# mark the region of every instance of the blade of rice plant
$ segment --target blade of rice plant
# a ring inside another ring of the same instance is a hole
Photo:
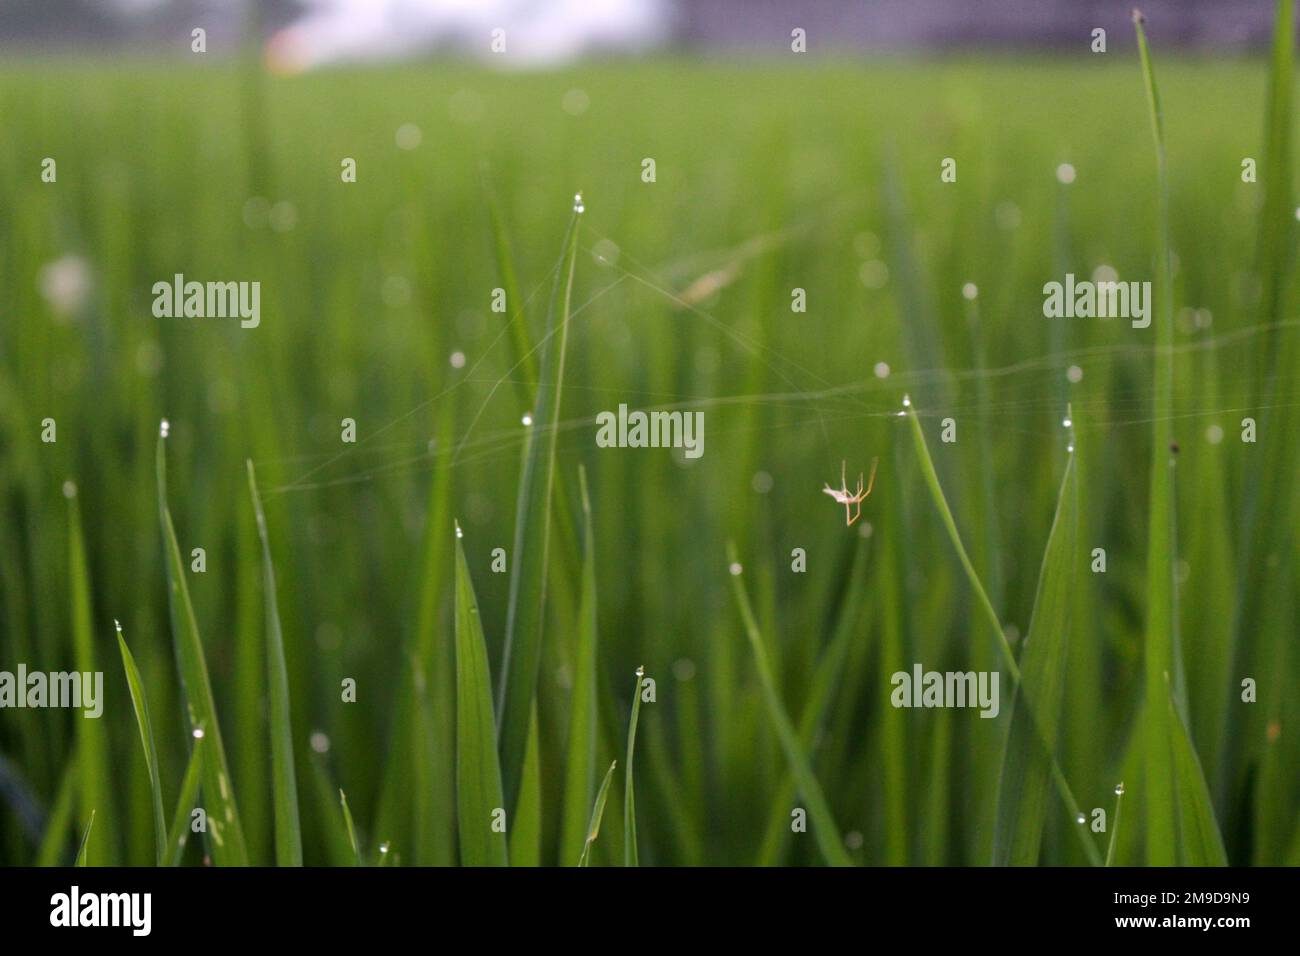
[[[363,866],[364,864],[356,833],[353,818],[347,800],[345,792],[340,788],[339,793],[341,807],[346,827],[349,842],[356,859],[356,866]]]
[[[139,671],[124,638],[120,623],[115,621],[117,638],[134,710],[151,786],[155,828],[156,860],[157,865],[162,865],[167,836],[157,752],[147,701]]]
[[[287,667],[277,601],[275,573],[271,558],[267,527],[252,461],[246,460],[249,485],[261,547],[264,597],[266,613],[266,661],[271,743],[272,793],[274,806],[276,859],[279,866],[302,866],[302,843],[292,737]]]
[[[819,661],[799,722],[799,739],[805,750],[811,749],[834,699],[836,689],[840,684],[849,650],[855,637],[859,637],[860,611],[867,588],[866,573],[870,539],[859,538],[846,592],[834,635]],[[793,775],[786,770],[771,809],[767,827],[757,860],[758,866],[775,866],[790,834],[790,812],[797,790]]]
[[[1115,865],[1116,854],[1121,815],[1124,790],[1122,782],[1116,787],[1116,803],[1110,826],[1110,836],[1104,866],[1110,867]]]
[[[1159,205],[1157,232],[1157,263],[1154,297],[1160,308],[1156,310],[1152,459],[1150,475],[1145,640],[1146,733],[1145,790],[1147,862],[1151,865],[1173,865],[1177,858],[1175,797],[1169,745],[1171,730],[1164,701],[1166,673],[1173,673],[1176,692],[1182,698],[1182,680],[1176,664],[1172,466],[1170,461],[1172,437],[1173,334],[1169,228],[1169,203],[1162,112],[1141,13],[1133,11],[1145,90],[1156,150]]]
[[[542,839],[542,791],[540,755],[539,721],[535,705],[530,727],[529,742],[524,766],[521,790],[514,817],[509,830],[509,857],[512,866],[525,867],[536,867],[541,865]]]
[[[191,813],[195,808],[203,775],[205,740],[200,729],[195,732],[194,741],[180,790],[167,839],[166,862],[168,866],[179,866],[191,831]]]
[[[639,857],[636,832],[635,795],[633,761],[644,673],[644,667],[638,667],[636,674],[636,682],[628,728],[626,752],[624,818],[625,866],[634,867],[639,866]]]
[[[86,852],[89,866],[102,866],[117,862],[117,834],[115,833],[107,720],[80,717],[77,722],[81,796],[79,813],[83,818],[99,810],[101,823],[94,845]],[[68,503],[69,539],[69,574],[71,585],[72,631],[77,671],[84,675],[93,675],[98,672],[94,647],[89,575],[76,485],[67,481],[63,490]]]
[[[45,831],[38,849],[36,865],[40,867],[59,866],[67,847],[67,839],[77,797],[79,793],[79,783],[77,777],[77,759],[74,752],[64,769],[54,801],[45,823]]]
[[[518,797],[540,661],[545,604],[551,500],[555,471],[555,455],[565,361],[581,202],[577,196],[564,242],[561,267],[557,273],[549,309],[532,424],[527,430],[517,502],[513,555],[516,572],[511,575],[500,683],[496,709],[499,717],[501,768],[507,814],[512,814]]]
[[[1000,772],[993,850],[993,865],[1037,865],[1049,798],[1050,760],[1054,752],[1065,687],[1068,641],[1071,624],[1071,595],[1076,589],[1078,564],[1077,543],[1078,503],[1074,453],[1068,457],[1042,561],[1037,590],[1020,663],[1022,679],[1011,701],[1011,713]],[[1034,699],[1038,728],[1020,701],[1028,693]],[[1038,744],[1038,729],[1048,744],[1048,751]]]
[[[594,540],[586,471],[580,466],[579,477],[584,523],[584,552],[573,693],[570,705],[570,717],[560,849],[560,865],[573,866],[586,851],[582,835],[589,831],[588,815],[593,793],[597,738],[597,620]]]
[[[479,180],[488,210],[494,243],[494,250],[503,288],[506,295],[511,368],[516,370],[511,377],[514,381],[522,407],[527,408],[533,400],[533,387],[537,380],[537,362],[528,331],[525,302],[518,285],[512,254],[499,199],[484,170]]]
[[[501,777],[497,761],[496,732],[492,707],[490,676],[481,620],[462,544],[460,526],[456,523],[455,594],[455,632],[457,765],[456,772],[458,822],[462,865],[474,866],[507,866],[507,845],[505,833],[495,830],[496,815],[503,807]]]
[[[208,753],[202,763],[204,801],[208,819],[206,838],[211,858],[215,865],[247,865],[248,858],[222,740],[201,640],[185,577],[185,569],[166,497],[166,440],[169,429],[165,419],[161,424],[156,450],[156,469],[158,500],[167,575],[173,640],[191,730],[204,729]]]
[[[937,476],[916,412],[908,396],[904,396],[904,413],[909,421],[923,477],[968,580],[977,599],[977,604],[998,637],[998,643],[1004,662],[1017,689],[1021,683],[1020,669],[1006,637],[1005,632],[963,544],[953,516]],[[1071,790],[1040,729],[1040,721],[1036,714],[1036,703],[1031,695],[1025,694],[1020,697],[1027,716],[1034,724],[1039,744],[1049,756],[1050,773],[1072,821],[1078,818],[1080,810]],[[1077,833],[1082,847],[1092,865],[1102,865],[1102,857],[1083,827],[1075,825],[1071,828]]]
[[[1166,698],[1168,724],[1171,729],[1172,761],[1174,776],[1172,783],[1177,796],[1178,864],[1185,866],[1227,866],[1226,853],[1201,765],[1171,684],[1167,679]]]
[[[588,866],[590,850],[599,833],[610,786],[617,764],[614,760],[610,766],[597,793],[591,812],[584,843],[577,865],[582,868]]]
[[[74,867],[84,867],[88,865],[88,849],[89,839],[95,818],[95,811],[92,810],[85,828],[82,835],[74,863]]]
[[[740,574],[735,572],[739,565],[734,543],[727,542],[728,561],[732,568],[733,590],[742,616],[744,627],[754,658],[767,711],[775,729],[800,794],[808,806],[808,814],[812,824],[814,837],[823,856],[829,865],[848,866],[853,863],[844,849],[840,834],[832,813],[780,698],[769,664],[764,643],[760,633]]]

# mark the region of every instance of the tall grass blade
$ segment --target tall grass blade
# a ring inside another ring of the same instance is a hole
[[[492,828],[503,805],[501,778],[497,758],[496,736],[488,662],[481,621],[457,522],[456,527],[455,589],[455,637],[457,766],[456,773],[459,838],[462,864],[472,866],[503,866],[507,864],[507,842],[505,834]]]
[[[101,821],[95,844],[87,852],[87,865],[100,866],[115,863],[118,850],[114,811],[107,721],[100,719],[79,719],[77,725],[81,797],[79,813],[84,819],[97,810]],[[63,490],[68,503],[69,536],[68,541],[69,574],[71,587],[71,622],[77,672],[93,675],[99,671],[94,647],[90,584],[77,490],[73,482],[67,482]]]
[[[1177,817],[1179,837],[1179,866],[1227,866],[1226,853],[1201,765],[1179,706],[1171,687],[1167,687],[1166,700],[1168,721],[1172,734],[1172,759],[1174,774],[1173,784],[1177,795]]]
[[[79,791],[76,756],[75,752],[64,768],[52,807],[46,819],[45,830],[36,856],[36,865],[42,867],[60,866],[60,861],[65,859],[69,832]]]
[[[292,734],[287,667],[276,592],[276,581],[270,550],[267,526],[252,461],[246,463],[250,491],[261,548],[266,624],[266,659],[271,745],[272,793],[274,809],[276,860],[279,866],[302,866],[303,856]]]
[[[636,674],[636,683],[628,727],[625,770],[624,829],[625,849],[625,866],[634,867],[639,866],[639,855],[636,830],[635,791],[634,783],[633,762],[644,674],[644,667],[638,667]]]
[[[536,867],[541,865],[543,819],[540,728],[536,705],[530,725],[529,740],[523,773],[520,795],[509,831],[509,858],[512,866],[525,867]]]
[[[586,850],[582,837],[588,830],[588,815],[593,794],[598,727],[597,682],[597,615],[595,565],[595,545],[586,472],[580,465],[579,477],[584,523],[584,552],[576,647],[575,677],[571,702],[560,849],[560,864],[574,866]]]
[[[909,421],[923,477],[977,600],[977,605],[998,637],[998,644],[1005,664],[1017,688],[1021,685],[1020,669],[1006,637],[1005,632],[963,544],[953,516],[943,492],[915,410],[909,398],[904,396],[905,414]],[[1041,730],[1041,722],[1036,714],[1037,704],[1029,694],[1021,694],[1019,698],[1028,719],[1032,721],[1039,744],[1049,756],[1050,773],[1072,821],[1080,815],[1079,806]],[[1090,863],[1100,866],[1104,860],[1082,826],[1072,826]]]
[[[1114,812],[1110,824],[1110,833],[1104,866],[1111,867],[1115,865],[1118,837],[1120,830],[1121,812],[1124,790],[1122,781],[1116,788],[1116,799]]]
[[[555,456],[576,255],[581,201],[576,196],[549,307],[532,424],[527,431],[517,503],[513,556],[515,571],[511,576],[501,676],[497,704],[500,732],[501,772],[508,815],[513,813],[519,792],[541,656],[544,619],[552,489],[555,482]]]
[[[156,469],[158,500],[168,582],[170,614],[174,645],[191,731],[203,728],[208,753],[202,763],[202,785],[208,820],[206,835],[210,855],[215,865],[248,865],[248,858],[222,740],[201,640],[185,577],[186,572],[167,502],[166,467],[166,443],[168,424],[163,420],[156,448]]]
[[[994,836],[994,865],[1037,865],[1049,798],[1050,763],[1054,752],[1065,687],[1068,639],[1071,626],[1071,595],[1077,588],[1078,557],[1077,549],[1078,496],[1074,453],[1069,453],[1044,554],[1026,642],[1020,661],[1022,679],[1014,694],[1000,775]],[[1021,702],[1021,694],[1033,694],[1039,727]],[[1050,750],[1039,745],[1038,729]]]
[[[1175,691],[1181,699],[1183,686],[1177,656],[1174,581],[1175,560],[1171,448],[1172,436],[1173,340],[1172,297],[1169,231],[1169,202],[1162,112],[1141,12],[1133,11],[1145,90],[1156,150],[1159,200],[1155,297],[1154,401],[1152,409],[1153,439],[1150,475],[1145,640],[1146,740],[1144,805],[1146,809],[1145,836],[1149,865],[1172,865],[1177,860],[1175,797],[1169,743],[1172,730],[1164,700],[1166,674],[1173,674]]]
[[[765,704],[801,796],[808,805],[808,813],[819,849],[828,864],[838,866],[851,866],[852,862],[844,847],[832,813],[782,702],[768,660],[768,655],[740,574],[732,573],[733,590],[743,619],[744,627],[755,661]],[[740,567],[734,544],[728,541],[728,561],[734,571]]]
[[[197,729],[177,801],[167,839],[166,863],[170,866],[178,866],[181,862],[191,829],[191,814],[196,806],[203,775],[205,740],[201,730]]]
[[[595,799],[591,812],[584,843],[577,864],[580,868],[588,866],[590,850],[592,845],[598,836],[611,782],[618,762],[613,760],[603,780]]]
[[[157,865],[162,865],[165,851],[167,834],[157,752],[147,700],[141,677],[133,657],[124,639],[120,623],[115,622],[117,638],[134,710],[150,781],[154,814],[156,861]]]

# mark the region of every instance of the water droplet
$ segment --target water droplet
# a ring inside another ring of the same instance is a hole
[[[1070,184],[1074,182],[1076,177],[1076,170],[1070,163],[1061,163],[1056,170],[1056,177],[1061,184]]]
[[[320,731],[316,731],[311,734],[310,739],[310,745],[315,752],[323,754],[329,752],[331,744],[329,737],[324,733]]]
[[[1124,794],[1124,786],[1123,782],[1119,782],[1121,783],[1117,784],[1114,791],[1117,796]]]
[[[1075,449],[1074,445],[1072,443],[1067,446],[1067,452],[1069,453],[1073,453]]]
[[[195,728],[192,732],[192,737],[197,740],[204,738],[204,730],[201,728]]]
[[[1082,380],[1083,376],[1083,371],[1078,365],[1072,365],[1067,370],[1066,376],[1068,381],[1076,384]]]
[[[77,487],[74,481],[68,480],[63,483],[62,492],[65,498],[71,499],[77,496]]]
[[[1062,420],[1062,425],[1067,428],[1072,427],[1072,420],[1068,417]]]
[[[874,374],[879,379],[885,379],[889,377],[890,373],[890,367],[886,362],[880,361],[874,367]]]
[[[387,854],[390,850],[390,844],[386,842],[381,844],[378,851],[382,854]]]
[[[967,300],[975,300],[978,296],[978,289],[977,284],[970,282],[964,284],[962,291],[963,297]]]
[[[169,436],[170,425],[168,420],[164,418],[161,420],[159,433],[161,437],[165,438]]]
[[[643,677],[645,673],[644,665],[639,665],[636,671],[636,676]]]
[[[911,406],[910,397],[905,395],[902,402],[904,408],[907,408]]]
[[[533,423],[533,419],[530,413],[526,413],[522,416],[521,421],[524,426],[531,426]]]
[[[466,362],[465,354],[461,351],[456,351],[451,354],[449,360],[452,367],[458,369],[463,368]]]
[[[458,539],[462,539],[464,535],[461,527],[457,521],[455,524],[455,534]]]
[[[1076,819],[1076,823],[1081,825],[1085,823],[1086,821],[1084,814],[1080,813]]]
[[[583,201],[581,193],[575,193],[573,209],[575,213],[581,214],[585,211],[585,207]]]
[[[116,619],[114,619],[115,630],[118,634],[122,634],[122,628],[120,622]]]
[[[742,565],[737,562],[732,562],[729,566],[729,571],[731,575],[738,576],[742,573],[743,569]]]

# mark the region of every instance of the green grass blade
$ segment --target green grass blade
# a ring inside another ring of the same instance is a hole
[[[540,756],[541,748],[538,716],[535,707],[530,726],[529,742],[524,767],[521,790],[514,817],[509,829],[509,858],[512,866],[527,867],[541,866],[542,840],[542,786]]]
[[[74,863],[74,867],[84,867],[88,865],[88,852],[89,840],[95,818],[95,811],[92,810],[85,828],[82,835]]]
[[[580,465],[579,476],[584,522],[584,551],[573,694],[571,703],[560,850],[560,865],[573,866],[586,851],[583,839],[588,830],[588,816],[593,794],[598,725],[597,682],[597,615],[595,565],[595,547],[586,472]]]
[[[505,833],[493,831],[494,816],[503,806],[501,778],[497,758],[496,737],[488,662],[481,621],[457,522],[456,528],[455,601],[455,627],[457,768],[456,773],[459,838],[462,864],[472,866],[507,866],[507,842]]]
[[[154,815],[156,852],[156,863],[162,865],[167,835],[157,751],[146,697],[141,677],[133,656],[124,639],[120,623],[115,622],[117,638],[138,727],[145,759],[150,778]]]
[[[68,761],[61,778],[36,857],[36,866],[47,867],[60,865],[67,847],[67,840],[79,789],[76,754]]]
[[[1111,867],[1115,865],[1118,836],[1120,830],[1121,812],[1124,790],[1122,781],[1116,788],[1116,799],[1114,812],[1110,824],[1110,832],[1105,862],[1105,867]]]
[[[1227,866],[1226,853],[1201,765],[1171,686],[1167,685],[1166,696],[1168,723],[1172,733],[1172,761],[1174,773],[1173,785],[1177,796],[1177,817],[1179,837],[1179,866]]]
[[[279,866],[302,866],[303,857],[297,785],[295,772],[287,668],[277,600],[275,574],[271,557],[267,527],[252,461],[246,463],[250,491],[261,547],[266,624],[266,660],[271,742],[272,792],[274,809],[276,860]]]
[[[815,839],[827,864],[841,866],[853,865],[845,849],[832,813],[782,702],[769,664],[766,649],[739,573],[732,573],[733,590],[740,609],[746,634],[755,660],[765,703],[800,794],[806,803]],[[728,542],[728,562],[734,569],[739,567],[735,546]]]
[[[588,866],[590,850],[592,845],[598,836],[610,787],[617,764],[614,760],[610,766],[597,793],[591,812],[584,843],[577,864],[580,868]]]
[[[208,817],[207,840],[210,855],[215,865],[248,865],[247,852],[231,782],[200,636],[185,577],[186,572],[166,497],[166,441],[168,426],[164,419],[155,451],[158,500],[168,581],[169,603],[174,646],[184,692],[191,731],[203,728],[208,752],[202,763],[204,800]]]
[[[525,300],[520,291],[501,204],[485,172],[481,178],[481,185],[488,211],[493,237],[493,247],[503,289],[506,295],[506,320],[508,325],[511,367],[516,370],[511,377],[515,383],[517,393],[523,407],[527,408],[533,401],[533,389],[537,380],[537,361],[528,331]]]
[[[547,322],[532,424],[527,431],[517,502],[513,557],[515,571],[511,576],[497,713],[499,717],[501,768],[507,813],[513,813],[519,792],[542,648],[552,491],[555,481],[555,460],[573,281],[576,259],[580,200],[575,199],[575,209],[564,241],[561,267],[556,276]]]
[[[196,806],[203,777],[204,753],[207,746],[202,731],[195,731],[193,747],[190,754],[167,839],[166,862],[168,866],[179,866],[191,831],[191,813]]]
[[[639,866],[639,855],[637,842],[633,762],[644,674],[644,667],[638,667],[636,674],[636,683],[629,722],[627,738],[625,776],[624,825],[625,853],[625,866],[634,867]]]
[[[363,866],[364,862],[357,837],[353,818],[347,800],[345,792],[341,788],[339,792],[341,808],[344,819],[350,846],[355,856],[357,866]]]
[[[1162,111],[1141,13],[1134,11],[1134,21],[1151,124],[1156,147],[1159,200],[1156,283],[1154,385],[1152,462],[1150,476],[1145,639],[1146,741],[1144,805],[1146,809],[1145,834],[1149,865],[1171,865],[1177,861],[1176,812],[1169,742],[1172,731],[1165,702],[1165,675],[1173,673],[1175,691],[1181,699],[1183,686],[1177,662],[1174,580],[1175,558],[1171,448],[1172,435],[1173,335],[1168,189]]]
[[[1005,632],[964,546],[954,518],[940,484],[915,410],[909,398],[904,396],[905,415],[909,421],[923,477],[969,582],[977,599],[977,604],[998,637],[998,644],[1005,664],[1017,688],[1021,686],[1021,673],[1015,657],[1006,638]],[[1053,755],[1050,759],[1050,772],[1071,820],[1076,820],[1081,811]],[[1102,865],[1102,857],[1083,827],[1072,825],[1090,862],[1094,865]],[[1031,696],[1024,694],[1020,698],[1027,715],[1037,728],[1041,726],[1036,714],[1036,704]],[[1050,755],[1051,749],[1039,729],[1036,734],[1041,745]]]
[[[1037,590],[1021,661],[1022,679],[1013,698],[999,782],[993,854],[994,865],[1037,865],[1048,805],[1050,769],[1064,696],[1068,637],[1071,625],[1071,595],[1077,588],[1078,555],[1077,542],[1078,502],[1074,453],[1069,454],[1041,566]],[[1021,694],[1032,694],[1039,724],[1036,729],[1033,717],[1020,703]],[[1038,729],[1049,746],[1050,752],[1039,745]]]
[[[87,865],[100,866],[116,863],[117,841],[111,784],[108,725],[105,719],[79,716],[77,720],[81,797],[79,813],[83,818],[99,811],[100,827],[94,846],[87,851]],[[93,675],[99,671],[94,647],[90,584],[77,490],[70,481],[63,488],[68,504],[69,538],[69,571],[71,590],[72,631],[77,672]]]

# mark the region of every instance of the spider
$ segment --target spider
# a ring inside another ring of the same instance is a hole
[[[861,502],[871,494],[873,488],[878,458],[873,458],[871,473],[865,492],[863,488],[863,479],[860,473],[856,492],[850,493],[847,486],[845,474],[846,465],[842,460],[842,468],[841,489],[833,489],[827,484],[822,490],[836,501],[846,507],[846,526],[851,526],[861,515]],[[856,504],[856,512],[852,513],[849,508]]]

